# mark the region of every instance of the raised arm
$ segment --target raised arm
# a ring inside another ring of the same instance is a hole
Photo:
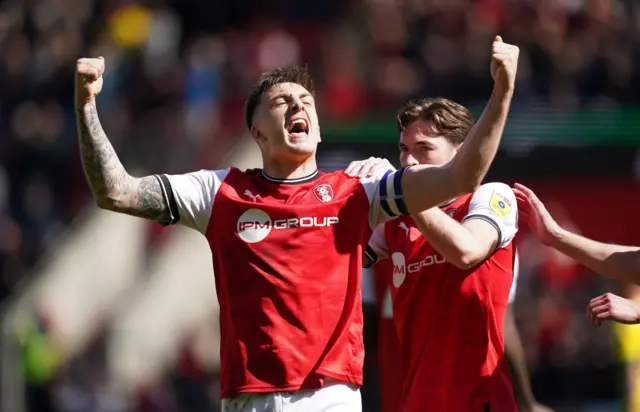
[[[534,192],[522,185],[516,184],[514,190],[516,194],[522,217],[529,225],[534,233],[543,243],[556,249],[600,274],[640,285],[640,247],[611,244],[604,243],[589,239],[565,229],[558,225]]]
[[[402,182],[402,189],[408,212],[414,214],[438,205],[459,195],[473,191],[481,184],[496,154],[505,125],[514,91],[519,51],[518,47],[504,43],[498,35],[493,43],[492,52],[491,74],[494,80],[494,87],[492,95],[481,117],[472,130],[454,159],[446,165],[439,167],[420,165],[411,167],[404,172]]]
[[[170,222],[171,216],[158,177],[150,176],[135,178],[128,174],[101,126],[96,107],[96,97],[102,89],[105,66],[104,58],[82,59],[77,60],[75,84],[75,105],[80,151],[85,175],[97,205],[104,209],[157,221],[165,224]]]

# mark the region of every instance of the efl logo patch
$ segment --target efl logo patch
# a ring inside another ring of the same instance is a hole
[[[494,191],[490,201],[490,206],[492,210],[498,214],[501,218],[505,219],[509,216],[511,209],[511,202],[502,195]]]
[[[328,184],[320,184],[322,185],[315,186],[312,190],[316,198],[320,201],[324,203],[331,202],[334,197],[333,188]]]

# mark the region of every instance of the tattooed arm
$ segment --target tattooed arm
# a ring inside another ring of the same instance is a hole
[[[157,176],[150,176],[135,178],[128,174],[107,137],[99,121],[95,98],[102,88],[103,79],[102,75],[105,69],[104,58],[96,59],[81,59],[77,62],[76,77],[75,105],[80,149],[84,171],[94,198],[100,208],[166,223],[172,219]]]
[[[140,178],[136,178],[129,175],[120,161],[105,133],[99,121],[95,100],[76,110],[80,149],[85,175],[98,206],[104,209],[132,215],[164,223],[168,221],[170,217],[168,208],[157,176],[148,176]]]

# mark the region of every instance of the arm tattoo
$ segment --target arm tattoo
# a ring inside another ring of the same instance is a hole
[[[140,179],[138,185],[137,192],[129,214],[148,219],[157,221],[164,224],[170,220],[170,212],[167,206],[161,186],[156,176],[147,176]]]
[[[95,102],[95,100],[83,108],[77,110],[77,121],[81,156],[86,177],[93,194],[97,197],[119,194],[125,189],[125,184],[129,177],[117,156],[100,123]]]
[[[84,107],[76,110],[80,149],[85,175],[94,197],[98,202],[107,199],[111,210],[162,222],[169,220],[170,216],[161,188],[156,177],[150,176],[140,179],[133,178],[125,170],[101,125],[98,115],[95,100]]]

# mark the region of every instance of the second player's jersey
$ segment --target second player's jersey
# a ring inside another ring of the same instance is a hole
[[[326,377],[358,385],[362,383],[363,348],[361,294],[362,251],[371,234],[372,227],[406,212],[403,202],[400,183],[403,170],[383,172],[373,178],[357,179],[340,172],[326,174],[317,172],[305,178],[290,180],[273,179],[261,171],[244,172],[234,168],[226,170],[202,171],[183,175],[159,176],[175,223],[180,223],[197,230],[206,236],[212,252],[216,288],[220,309],[222,398],[240,393],[269,392],[319,388]]]
[[[383,231],[377,230],[369,243],[377,256],[389,256],[393,266],[391,285],[394,318],[399,339],[404,378],[403,391],[403,410],[407,412],[433,411],[470,412],[498,411],[511,412],[517,411],[507,363],[504,353],[503,324],[513,278],[514,250],[511,242],[517,231],[517,207],[514,194],[507,185],[494,183],[481,186],[473,195],[463,196],[442,208],[449,216],[461,222],[473,219],[481,219],[493,225],[498,232],[498,248],[489,258],[475,268],[463,270],[447,262],[427,241],[408,215],[384,225]]]
[[[391,293],[391,277],[393,273],[393,265],[390,259],[383,259],[376,264],[370,269],[374,272],[376,299],[378,314],[378,367],[381,391],[381,412],[397,412],[401,410],[403,377],[401,366],[400,346],[393,316],[393,307]],[[518,252],[516,252],[514,267],[513,280],[509,297],[509,306],[514,303],[517,291],[518,283],[519,263]]]

